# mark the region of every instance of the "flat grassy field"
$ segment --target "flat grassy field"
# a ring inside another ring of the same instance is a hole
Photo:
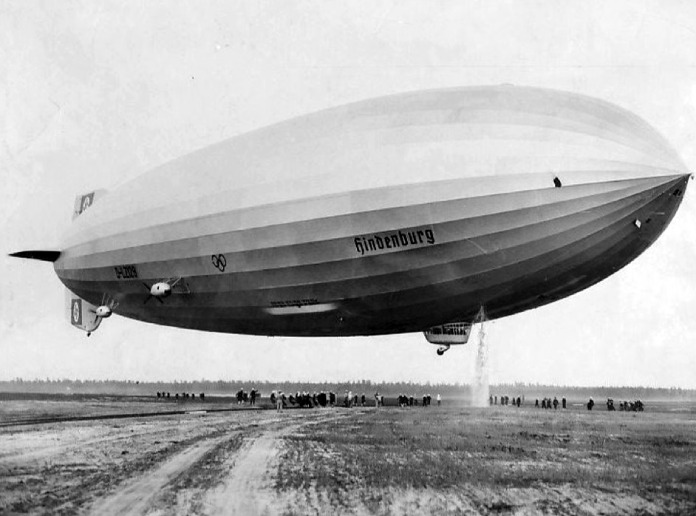
[[[457,400],[445,400],[442,407],[331,408],[205,412],[206,407],[190,404],[191,411],[117,419],[65,420],[68,416],[152,413],[157,401],[123,397],[0,400],[0,422],[12,418],[15,424],[0,427],[0,514],[322,514],[556,514],[577,515],[622,514],[696,514],[696,404],[647,402],[645,412],[608,412],[599,406],[589,413],[578,400],[563,411],[508,407],[465,408]],[[49,420],[24,425],[15,423],[40,415]],[[236,407],[235,403],[206,403],[207,408]]]
[[[322,423],[285,438],[276,481],[277,490],[303,494],[296,499],[316,500],[316,505],[348,512],[396,513],[462,513],[635,514],[696,514],[696,418],[692,407],[658,403],[659,412],[624,412],[588,411],[578,407],[564,411],[506,407],[480,409],[422,408],[372,410],[345,420]],[[303,513],[302,502],[295,508],[290,500],[289,513]]]

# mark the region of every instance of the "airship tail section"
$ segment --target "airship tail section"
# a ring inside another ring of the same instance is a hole
[[[87,193],[76,196],[74,203],[74,208],[72,216],[73,221],[93,205],[92,204],[106,195],[108,191],[104,189],[99,189]],[[61,256],[61,251],[55,250],[27,250],[12,253],[8,256],[19,258],[30,259],[55,263]]]
[[[98,314],[98,307],[83,299],[66,289],[66,307],[71,324],[76,327],[86,332],[88,336],[99,327],[102,318]]]

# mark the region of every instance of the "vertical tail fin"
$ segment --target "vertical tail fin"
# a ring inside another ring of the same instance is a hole
[[[106,195],[108,191],[104,189],[99,189],[88,193],[80,195],[78,195],[75,199],[73,216],[72,217],[73,221],[76,218],[89,208],[100,198]]]

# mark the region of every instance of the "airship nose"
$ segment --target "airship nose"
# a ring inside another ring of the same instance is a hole
[[[689,180],[693,179],[694,175],[695,174],[689,173],[680,176],[675,187],[674,187],[670,193],[681,202],[681,198],[682,199],[687,187]],[[677,207],[679,204],[677,202]]]
[[[672,195],[678,198],[682,198],[687,186],[690,179],[693,179],[694,174],[690,173],[686,173],[681,175],[677,180],[677,184],[671,192]]]
[[[648,229],[648,225],[655,227],[656,233],[651,240],[655,238],[665,229],[676,213],[681,203],[689,181],[694,175],[690,173],[686,173],[678,176],[674,176],[664,183],[652,200],[647,203],[642,209],[638,210],[634,224],[638,228]]]

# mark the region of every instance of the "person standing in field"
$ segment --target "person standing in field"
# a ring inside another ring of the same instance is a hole
[[[283,406],[283,395],[282,391],[279,391],[277,396],[276,397],[276,404],[277,412],[282,412]]]
[[[438,407],[439,406],[441,405],[441,401],[442,399],[440,393],[438,393],[436,398],[437,402]]]

